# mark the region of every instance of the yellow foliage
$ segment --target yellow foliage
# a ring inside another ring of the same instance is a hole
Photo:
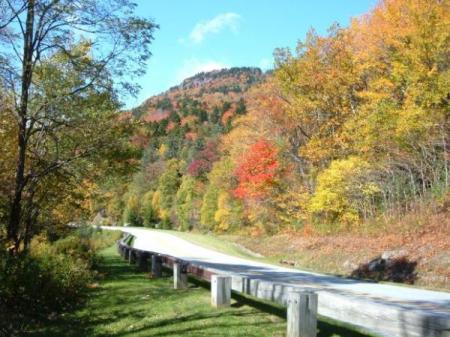
[[[168,150],[166,145],[164,143],[162,144],[161,145],[158,150],[159,155],[162,157],[166,154],[167,150]]]
[[[219,194],[218,201],[218,209],[215,214],[214,218],[217,223],[218,223],[216,227],[218,231],[227,231],[230,227],[229,218],[231,211],[229,203],[230,197],[228,193],[226,192],[222,192]]]
[[[350,157],[347,159],[333,161],[328,169],[321,172],[318,177],[316,191],[308,205],[308,210],[313,214],[318,215],[322,215],[329,221],[340,221],[345,224],[356,224],[360,219],[360,215],[369,210],[363,208],[367,207],[366,202],[379,193],[380,189],[375,183],[370,181],[371,168],[369,163],[358,157]]]
[[[160,219],[161,218],[162,218],[161,214],[160,199],[160,193],[158,190],[154,192],[153,195],[151,203],[152,207]]]

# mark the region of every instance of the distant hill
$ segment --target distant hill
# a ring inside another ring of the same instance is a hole
[[[262,81],[265,75],[259,68],[249,67],[236,67],[234,68],[216,70],[209,72],[203,72],[186,79],[180,84],[171,88],[167,91],[161,94],[151,97],[138,107],[132,110],[133,115],[145,121],[150,122],[160,121],[169,117],[170,111],[176,111],[181,115],[186,114],[186,109],[183,110],[188,100],[201,102],[200,107],[210,115],[215,107],[221,107],[225,102],[232,103],[230,109],[236,108],[235,104],[241,100],[245,92],[252,86]]]

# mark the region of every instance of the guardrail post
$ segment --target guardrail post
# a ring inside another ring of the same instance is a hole
[[[137,262],[139,270],[144,271],[144,272],[148,271],[148,254],[145,252],[139,252],[137,255]]]
[[[317,333],[317,319],[318,297],[316,293],[309,291],[293,291],[288,294],[287,321],[287,337],[316,337]]]
[[[151,269],[152,277],[154,278],[158,278],[162,277],[162,262],[160,256],[156,255],[152,255],[151,265]]]
[[[129,251],[129,264],[135,264],[136,262],[136,251],[135,253],[134,249],[130,248]]]
[[[126,260],[130,259],[129,258],[129,254],[130,250],[129,248],[124,246],[122,249],[123,250],[123,254],[122,257]]]
[[[232,289],[245,294],[250,294],[250,280],[248,277],[244,276],[232,276]]]
[[[221,275],[211,275],[211,302],[212,306],[217,308],[230,306],[231,298],[231,290],[232,280],[231,276]]]
[[[183,264],[179,262],[174,262],[173,267],[174,289],[183,289],[188,287],[188,279],[187,274],[185,268],[183,268]]]

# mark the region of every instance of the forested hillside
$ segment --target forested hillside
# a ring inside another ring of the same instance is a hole
[[[264,75],[256,68],[237,68],[200,74],[163,94],[152,98],[133,111],[130,117],[140,124],[132,140],[133,144],[143,150],[140,167],[129,183],[108,190],[107,211],[110,221],[151,227],[224,231],[248,230],[257,233],[273,233],[289,229],[318,230],[351,230],[364,225],[392,221],[425,204],[444,210],[448,207],[450,145],[449,140],[449,90],[450,14],[448,1],[410,1],[386,0],[377,5],[369,14],[353,20],[348,29],[333,25],[326,36],[320,36],[313,29],[298,45],[295,53],[287,49],[275,50],[276,67],[273,73]]]

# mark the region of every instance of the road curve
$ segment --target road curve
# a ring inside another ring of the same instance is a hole
[[[250,280],[250,289],[248,293],[255,296],[284,303],[288,291],[293,288],[312,289],[319,293],[319,314],[363,327],[382,336],[409,337],[450,337],[450,293],[426,290],[414,288],[354,280],[282,267],[227,255],[192,243],[167,232],[131,227],[102,227],[106,229],[120,230],[134,236],[133,248],[171,256],[216,272],[239,276]]]

